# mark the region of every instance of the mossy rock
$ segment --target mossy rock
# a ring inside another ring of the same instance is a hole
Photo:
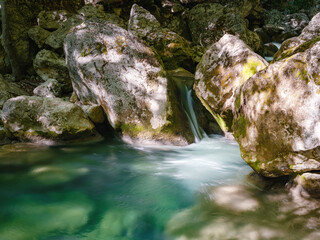
[[[248,80],[237,92],[233,126],[234,135],[240,146],[241,152],[244,159],[254,170],[267,177],[275,177],[316,170],[320,170],[320,156],[319,152],[320,140],[319,128],[320,116],[320,73],[319,66],[320,42],[316,42],[308,49],[303,52],[297,53],[288,58],[273,63],[263,70],[257,73]]]

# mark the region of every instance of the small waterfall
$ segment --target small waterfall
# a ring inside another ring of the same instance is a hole
[[[195,137],[195,142],[200,142],[200,140],[206,137],[208,137],[207,136],[203,129],[199,126],[193,106],[192,91],[192,89],[189,90],[186,85],[183,85],[181,89],[180,87],[180,91],[182,96],[182,106],[183,104],[184,111],[186,114],[192,131]]]

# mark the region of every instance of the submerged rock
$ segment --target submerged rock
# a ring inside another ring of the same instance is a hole
[[[45,81],[47,81],[53,79],[57,80],[61,85],[63,92],[67,93],[72,91],[72,87],[71,80],[69,76],[69,72],[66,63],[65,59],[61,58],[55,53],[49,50],[43,49],[36,55],[33,65],[35,70],[40,77]]]
[[[253,75],[257,72],[265,68],[268,64],[262,57],[250,50],[246,44],[237,37],[232,35],[226,34],[216,43],[212,45],[206,52],[197,68],[194,87],[197,95],[207,109],[215,118],[224,132],[231,131],[233,116],[232,112],[235,102],[235,91]]]
[[[303,29],[301,34],[297,37],[295,37],[288,39],[284,42],[282,44],[279,50],[274,56],[274,60],[280,60],[291,56],[296,53],[305,51],[307,49],[317,42],[320,41],[320,13],[319,13],[313,17],[307,26]]]
[[[252,168],[264,176],[275,177],[300,172],[300,173],[315,170],[320,170],[320,94],[320,71],[319,67],[320,51],[320,42],[318,42],[309,49],[304,52],[295,54],[289,58],[276,62],[270,65],[264,70],[257,73],[248,80],[241,88],[236,98],[236,105],[235,118],[233,124],[234,135],[238,142],[244,159]]]
[[[45,98],[34,96],[20,96],[15,98],[12,98],[5,103],[3,109],[2,118],[6,131],[10,132],[12,136],[22,141],[40,142],[41,141],[50,143],[56,141],[76,140],[80,138],[95,138],[99,135],[96,134],[94,125],[88,118],[81,108],[76,105],[58,98]]]
[[[195,65],[193,61],[194,55],[193,49],[191,47],[191,43],[176,33],[171,31],[167,29],[162,28],[160,24],[156,18],[149,12],[136,4],[134,4],[131,10],[129,24],[129,31],[146,41],[149,45],[155,48],[162,59],[166,69],[175,69],[179,67],[185,68],[189,70],[193,70]]]
[[[65,48],[67,63],[73,83],[74,90],[83,104],[97,103],[102,106],[112,127],[119,131],[127,142],[142,142],[184,145],[192,142],[193,137],[190,129],[184,121],[185,117],[179,107],[173,83],[167,79],[162,66],[151,49],[131,33],[117,26],[98,19],[91,19],[77,27],[66,37]]]

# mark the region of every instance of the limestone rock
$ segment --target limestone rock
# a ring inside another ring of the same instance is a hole
[[[37,45],[40,49],[43,47],[45,42],[47,38],[50,34],[50,32],[38,26],[34,26],[28,30],[28,35]]]
[[[232,112],[235,102],[235,91],[253,75],[267,66],[267,62],[261,57],[248,48],[246,44],[237,37],[229,34],[226,34],[216,43],[211,46],[204,55],[196,70],[194,88],[198,97],[207,109],[215,118],[224,132],[231,131],[233,116]]]
[[[96,104],[92,105],[81,105],[81,107],[88,116],[91,121],[96,124],[101,124],[105,122],[107,120],[104,112],[102,107],[99,105]]]
[[[320,196],[320,174],[318,173],[304,173],[302,174],[297,176],[295,180],[305,191],[307,191],[310,196],[319,198]]]
[[[27,95],[27,93],[21,89],[19,87],[17,84],[6,81],[2,76],[1,74],[0,76],[0,110],[1,110],[4,104],[8,99],[21,95]]]
[[[175,33],[167,29],[162,28],[160,24],[156,18],[149,12],[135,3],[132,7],[130,15],[129,25],[128,27],[129,31],[146,41],[149,45],[154,47],[163,60],[166,69],[175,69],[179,67],[185,68],[189,70],[193,70],[195,65],[193,61],[193,50],[191,47],[191,43],[182,37]]]
[[[35,70],[40,77],[45,81],[52,79],[54,79],[58,81],[61,85],[63,92],[71,92],[72,90],[71,80],[70,79],[68,70],[65,59],[61,58],[55,53],[49,50],[43,49],[36,55],[33,65]]]
[[[93,123],[88,118],[81,108],[76,105],[58,98],[45,98],[34,96],[21,96],[14,98],[12,98],[5,103],[3,109],[2,118],[6,130],[11,133],[14,137],[22,141],[32,141],[30,142],[47,141],[50,143],[53,141],[75,140],[79,138],[89,138],[96,137],[95,128]]]
[[[68,18],[68,20],[62,24],[62,26],[55,31],[51,33],[47,39],[46,39],[45,43],[54,49],[58,49],[63,47],[63,45],[64,39],[72,27],[76,26],[80,24],[84,21],[83,17],[82,17],[78,15],[73,15],[72,17]]]
[[[82,0],[60,0],[56,1],[48,0],[44,0],[40,2],[37,0],[22,0],[18,1],[6,0],[1,0],[2,12],[2,19],[5,26],[3,33],[4,37],[4,44],[6,51],[11,63],[13,73],[17,78],[21,78],[26,71],[26,68],[32,65],[32,61],[36,53],[36,50],[30,42],[28,35],[28,31],[31,27],[36,25],[36,20],[39,13],[44,10],[54,10],[65,9],[69,11],[76,11],[82,4]]]
[[[80,25],[67,35],[65,43],[65,52],[68,66],[73,83],[74,90],[83,104],[97,103],[102,106],[112,127],[119,131],[127,142],[145,142],[184,145],[192,141],[193,137],[190,130],[182,120],[184,116],[179,107],[172,84],[167,78],[162,66],[153,51],[134,35],[122,28],[99,19],[91,19]]]
[[[46,40],[46,44],[50,46],[55,49],[58,49],[63,48],[63,43],[66,36],[72,28],[82,23],[83,22],[87,19],[94,17],[96,18],[100,18],[106,20],[107,22],[117,24],[122,27],[126,27],[122,19],[120,19],[117,15],[113,14],[108,14],[104,12],[102,6],[97,5],[95,6],[91,5],[87,5],[80,9],[77,14],[72,16],[66,21],[62,24],[60,28],[50,34],[50,35]]]
[[[291,37],[298,36],[301,32],[304,27],[306,27],[309,22],[309,19],[307,15],[303,13],[284,14],[276,10],[266,11],[265,16],[265,24],[263,27],[266,32],[271,38],[272,41],[281,42]]]
[[[44,97],[61,97],[62,89],[61,91],[61,86],[57,80],[53,79],[50,79],[48,80],[37,87],[33,90],[34,95]]]
[[[37,21],[39,26],[44,29],[49,30],[55,30],[59,28],[68,18],[71,15],[65,10],[59,10],[55,11],[41,11],[38,16]]]
[[[278,52],[274,55],[274,60],[279,60],[292,55],[298,52],[302,52],[304,51],[311,46],[316,42],[320,40],[320,13],[319,13],[313,17],[307,26],[303,29],[301,34],[297,37],[290,38],[283,42]]]
[[[205,47],[208,47],[212,44],[218,41],[225,33],[229,33],[235,35],[239,35],[239,37],[255,51],[258,51],[262,46],[261,41],[257,33],[248,30],[247,26],[247,22],[241,14],[242,13],[225,8],[220,4],[216,3],[201,4],[197,5],[190,10],[188,19],[188,23],[192,37],[194,43],[200,44]]]
[[[270,65],[264,70],[257,73],[244,83],[236,97],[236,105],[235,118],[233,124],[234,135],[238,142],[244,159],[254,170],[265,176],[273,177],[292,174],[300,171],[300,173],[320,169],[320,151],[319,147],[320,143],[320,85],[319,87],[320,77],[319,63],[320,55],[320,42],[318,42],[304,52],[298,53],[286,59],[274,63]]]

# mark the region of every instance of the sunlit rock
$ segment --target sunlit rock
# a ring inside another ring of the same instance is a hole
[[[129,31],[146,41],[149,45],[155,48],[157,52],[161,57],[166,69],[174,69],[180,67],[185,68],[189,70],[193,70],[195,65],[193,61],[193,50],[191,47],[191,43],[176,33],[171,31],[167,29],[162,28],[160,24],[156,18],[149,12],[135,3],[132,7],[130,15],[129,25],[128,27]]]
[[[15,83],[10,82],[4,79],[2,75],[0,73],[0,110],[1,110],[4,104],[8,99],[21,95],[28,95],[24,90],[20,89],[20,87]]]
[[[254,32],[250,31],[247,27],[247,23],[243,16],[237,11],[233,11],[229,9],[224,7],[220,4],[216,3],[206,3],[204,4],[199,4],[192,8],[189,13],[188,18],[188,23],[192,37],[192,39],[195,43],[200,44],[205,47],[208,47],[212,44],[216,42],[226,33],[237,35],[247,44],[255,51],[259,50],[262,46],[262,43],[258,35]]]
[[[81,105],[81,107],[88,116],[91,121],[96,124],[101,124],[105,122],[107,120],[104,112],[102,107],[100,105],[94,104],[92,105]]]
[[[57,80],[61,85],[63,92],[71,92],[72,90],[72,86],[71,81],[69,75],[68,69],[66,65],[65,59],[61,58],[55,53],[49,50],[44,49],[37,53],[37,54],[34,60],[33,65],[35,70],[40,77],[45,81],[47,81],[53,79]]]
[[[76,105],[58,98],[45,98],[33,96],[29,97],[25,96],[19,96],[21,97],[12,98],[4,104],[2,115],[2,119],[4,123],[5,129],[9,132],[16,138],[23,141],[51,143],[55,141],[74,140],[81,138],[92,138],[97,137],[94,126],[80,107]]]
[[[38,25],[39,26],[44,29],[49,30],[55,30],[59,28],[66,20],[67,22],[68,17],[70,17],[70,13],[69,13],[65,10],[57,10],[55,11],[41,11],[39,14],[37,19]]]
[[[228,132],[231,131],[233,116],[232,112],[235,102],[235,91],[253,75],[267,66],[267,62],[262,57],[255,53],[242,41],[239,38],[229,34],[225,34],[216,44],[211,45],[203,57],[196,70],[194,88],[198,97],[215,118],[224,132]]]
[[[28,36],[36,43],[39,48],[41,48],[43,47],[45,42],[47,38],[50,34],[50,32],[38,26],[34,26],[28,30]]]
[[[61,91],[61,86],[57,80],[53,79],[50,79],[48,80],[37,87],[33,90],[33,94],[37,96],[44,97],[61,97],[62,89]]]
[[[314,46],[304,52],[295,54],[289,58],[273,63],[267,68],[257,73],[248,80],[241,88],[236,98],[236,105],[235,118],[233,124],[233,129],[234,135],[238,142],[244,159],[250,166],[262,175],[272,177],[287,175],[298,172],[305,172],[315,170],[320,170],[320,156],[319,152],[320,138],[320,84],[319,86],[320,76],[319,62],[320,56],[320,42],[313,45]]]
[[[320,41],[320,13],[319,13],[313,17],[307,26],[303,29],[301,34],[297,37],[290,38],[283,42],[279,50],[274,56],[274,60],[280,60],[291,56],[296,53],[303,52],[307,49],[314,45],[316,42]]]
[[[172,82],[168,80],[161,64],[150,47],[129,32],[117,26],[98,19],[93,19],[87,21],[73,30],[67,37],[65,43],[65,50],[67,63],[73,83],[74,90],[83,104],[97,103],[102,106],[112,127],[122,133],[124,139],[129,142],[147,142],[184,145],[192,141],[191,131],[185,123],[184,116],[176,98],[174,87]]]
[[[125,26],[123,20],[118,17],[118,16],[114,14],[106,13],[103,11],[103,7],[99,5],[93,6],[95,5],[87,5],[82,8],[74,15],[68,18],[68,20],[64,22],[63,23],[58,29],[50,34],[45,43],[51,47],[55,49],[59,49],[63,48],[64,38],[65,40],[66,35],[70,32],[71,28],[75,27],[83,22],[87,19],[95,17],[95,18],[99,18],[103,19],[109,23],[112,23],[117,24],[123,27]]]

